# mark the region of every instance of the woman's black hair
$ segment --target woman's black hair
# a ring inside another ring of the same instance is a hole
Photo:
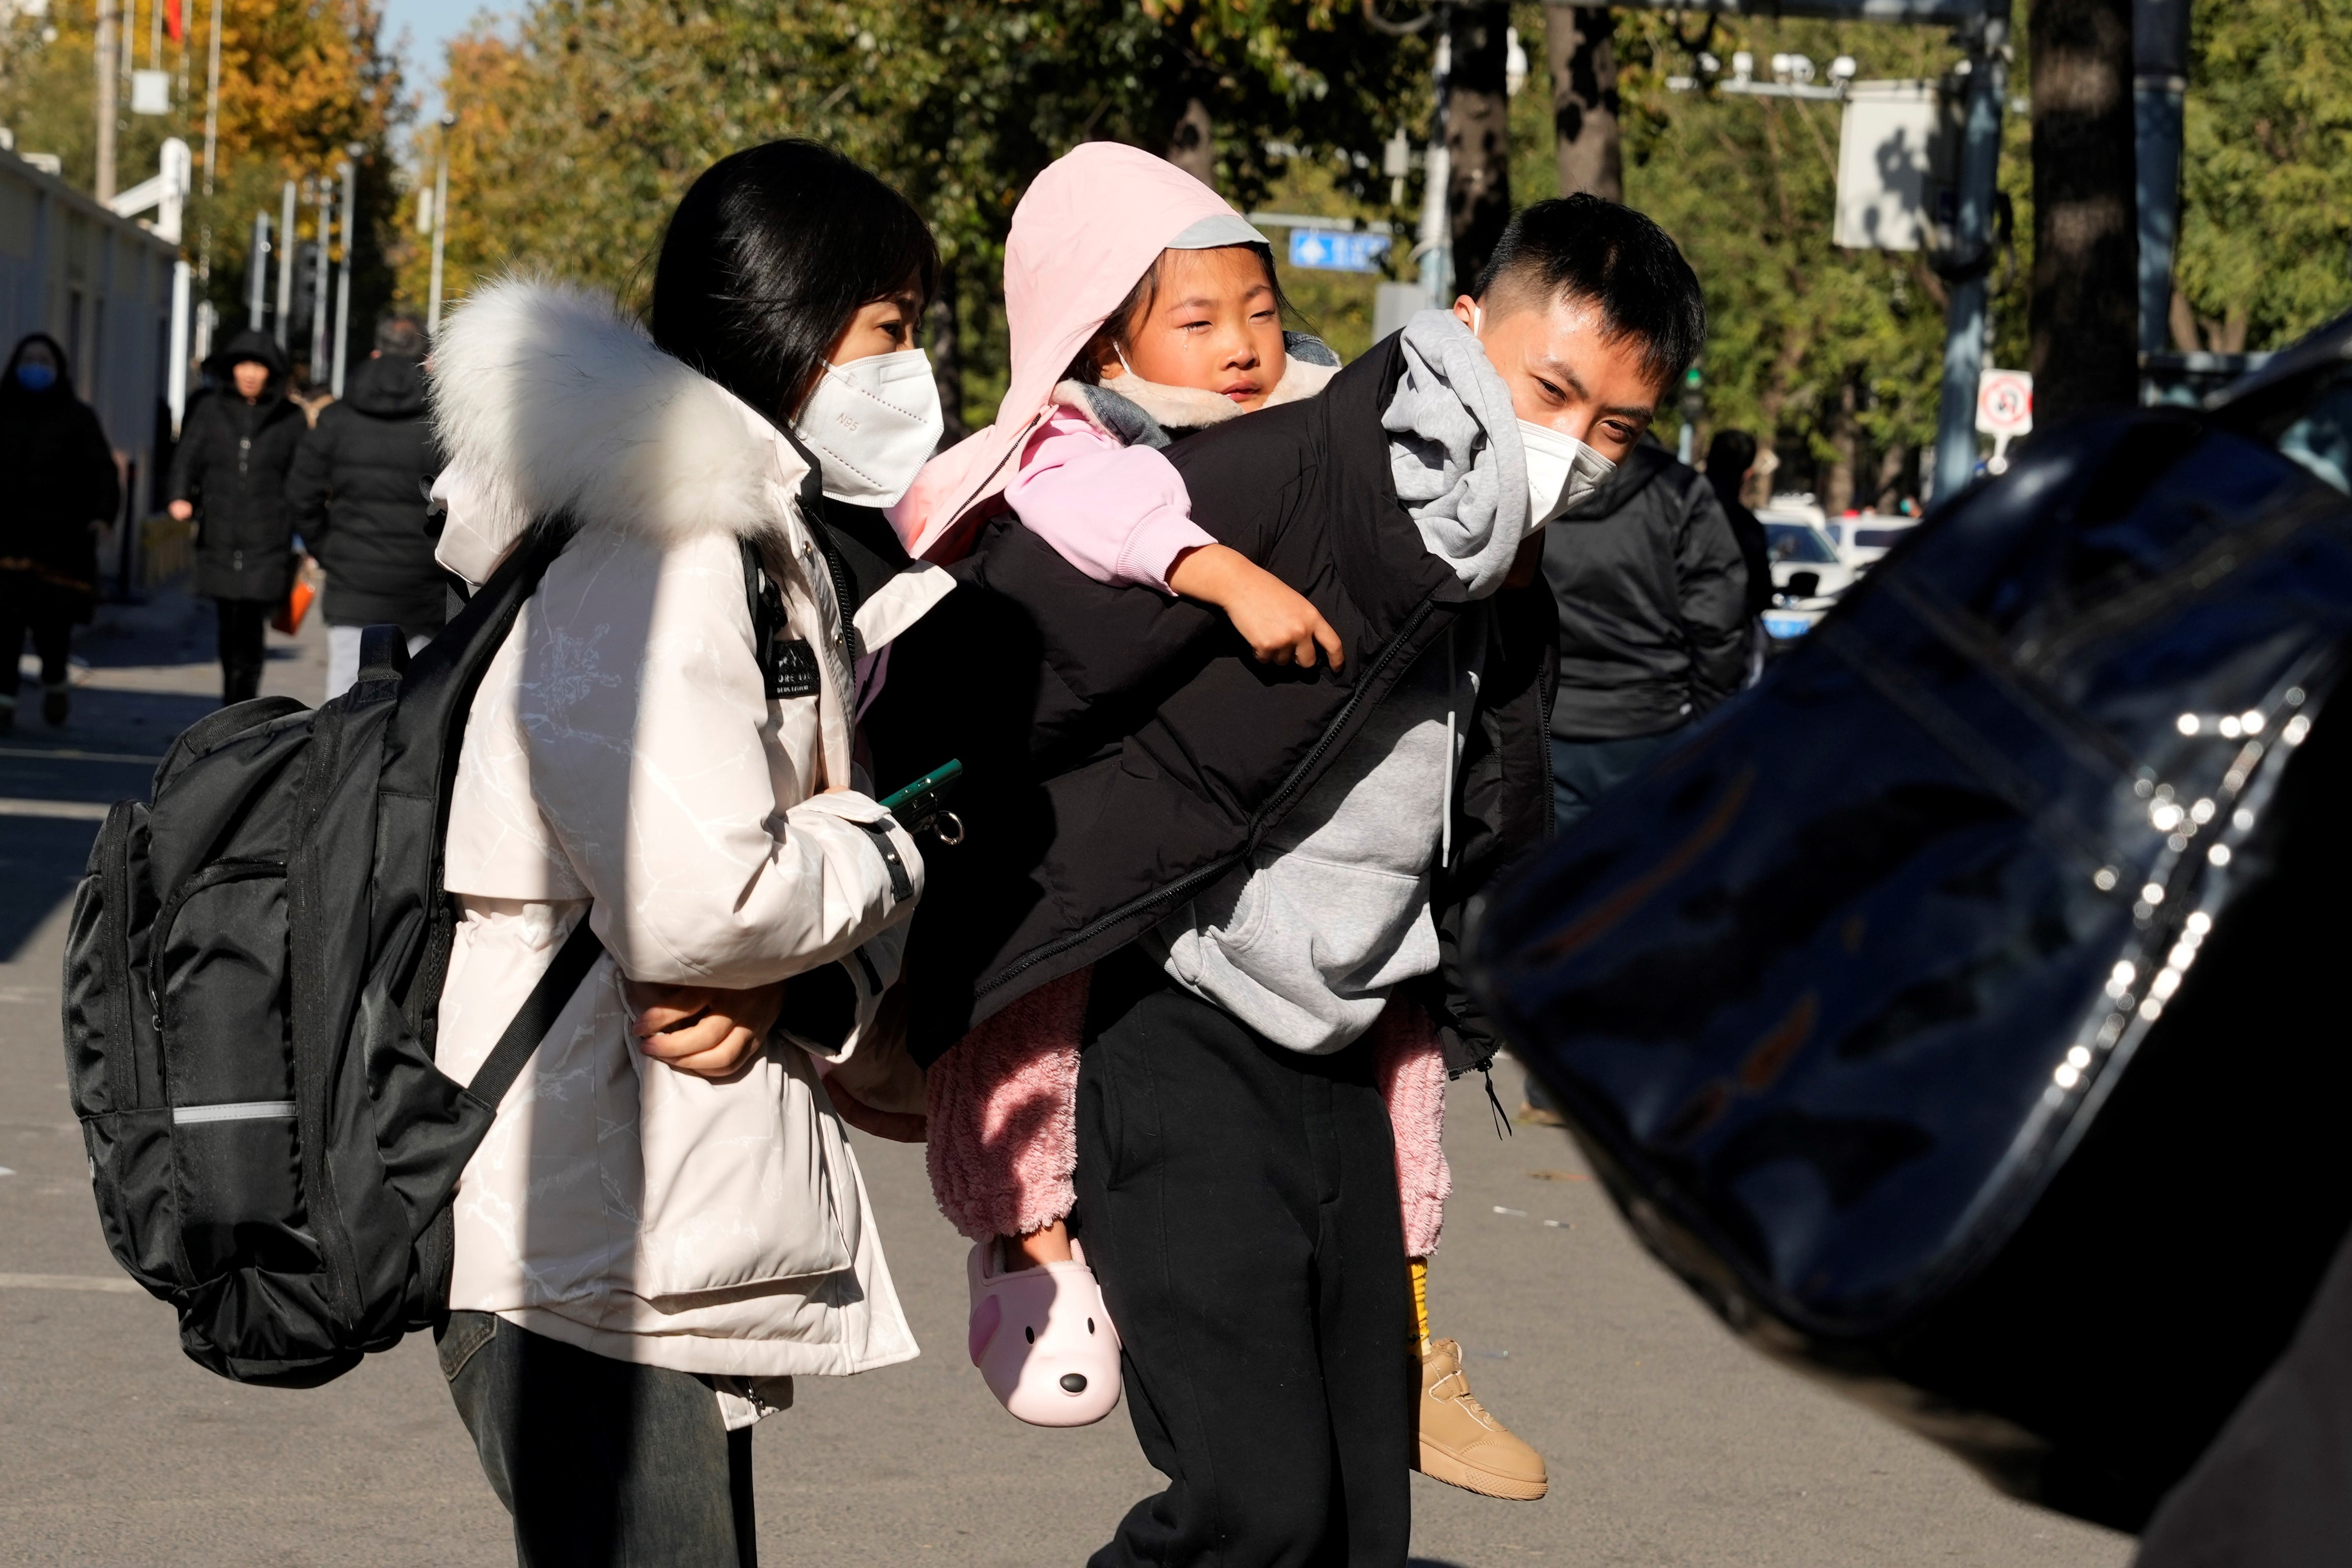
[[[654,278],[650,326],[655,343],[782,424],[791,422],[823,371],[833,346],[863,306],[902,291],[915,294],[919,311],[937,287],[941,265],[935,240],[911,204],[873,174],[831,149],[803,140],[782,140],[734,153],[707,169],[681,199],[665,235]]]
[[[1091,385],[1099,384],[1099,362],[1104,351],[1114,347],[1123,350],[1130,344],[1132,332],[1156,302],[1169,250],[1163,250],[1074,360],[1063,377]],[[1282,287],[1270,244],[1252,243],[1244,246],[1259,257],[1274,297],[1279,319],[1288,320],[1297,314]]]

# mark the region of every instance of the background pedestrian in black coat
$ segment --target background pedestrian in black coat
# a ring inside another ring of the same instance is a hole
[[[1563,514],[1545,533],[1541,564],[1557,604],[1559,675],[1550,722],[1557,830],[1563,831],[1588,812],[1600,796],[1640,768],[1680,728],[1741,687],[1749,655],[1748,574],[1739,546],[1713,486],[1649,439],[1628,452],[1593,494]]]
[[[68,664],[71,623],[90,619],[99,585],[95,529],[114,517],[121,502],[120,475],[107,437],[95,412],[74,395],[66,350],[48,335],[35,332],[17,343],[0,379],[0,734],[13,727],[20,681],[18,664],[26,632],[30,629],[42,664],[45,721],[64,724],[68,711]]]
[[[1762,523],[1741,499],[1741,492],[1757,458],[1758,444],[1754,436],[1743,431],[1727,430],[1717,433],[1709,443],[1705,470],[1727,518],[1748,573],[1747,594],[1748,614],[1760,619],[1774,596],[1768,537]]]
[[[285,494],[288,473],[307,424],[300,410],[283,394],[287,363],[272,337],[250,329],[237,334],[205,366],[217,386],[188,412],[172,471],[170,512],[176,518],[198,517],[195,591],[216,601],[225,704],[254,697],[261,677],[265,625],[287,598],[291,580],[291,514]]]
[[[427,516],[427,492],[441,465],[425,409],[422,361],[425,333],[413,318],[394,316],[378,327],[374,354],[352,371],[345,398],[323,409],[297,452],[287,491],[295,527],[327,572],[323,610],[329,626],[330,653],[327,698],[345,691],[356,678],[362,630],[370,623],[398,623],[415,652],[445,623],[446,591]]]

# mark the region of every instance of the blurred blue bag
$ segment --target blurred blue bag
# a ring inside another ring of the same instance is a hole
[[[2352,503],[2280,447],[2278,401],[2230,416],[2156,410],[2090,421],[2042,438],[2004,477],[1958,497],[1884,562],[1765,680],[1613,796],[1491,903],[1478,937],[1482,992],[1524,1061],[1550,1087],[1634,1229],[1739,1333],[1952,1448],[2014,1493],[2109,1525],[2136,1530],[2286,1341],[2352,1214],[2352,1040],[2335,980],[2352,974],[2352,698],[2336,701],[2352,622]],[[2339,361],[2315,373],[2349,407]]]

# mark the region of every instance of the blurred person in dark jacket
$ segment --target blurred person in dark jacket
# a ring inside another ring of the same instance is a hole
[[[1759,676],[1770,642],[1760,619],[1771,603],[1774,591],[1767,531],[1740,497],[1757,459],[1758,444],[1754,437],[1743,431],[1727,430],[1717,433],[1710,441],[1705,471],[1724,509],[1740,550],[1747,575],[1747,604],[1750,625],[1749,685]]]
[[[286,601],[291,580],[292,519],[285,497],[287,476],[308,422],[284,393],[288,362],[269,334],[249,329],[236,334],[205,366],[216,387],[188,411],[171,475],[169,511],[174,518],[197,518],[195,591],[215,600],[225,704],[256,696],[264,662],[264,632],[269,620]]]
[[[344,398],[322,410],[297,452],[286,493],[296,528],[327,575],[322,609],[329,627],[328,699],[348,689],[358,674],[362,631],[370,623],[399,624],[415,653],[445,623],[446,592],[427,517],[427,493],[441,464],[425,406],[422,361],[426,346],[425,330],[414,318],[396,315],[378,328],[373,354],[352,371]]]
[[[28,629],[42,665],[44,720],[54,727],[68,719],[70,626],[92,617],[98,584],[96,530],[117,514],[121,481],[109,441],[94,411],[75,395],[64,348],[46,333],[33,333],[17,343],[0,379],[0,734],[13,728],[20,685],[19,660]]]
[[[1748,661],[1748,574],[1737,537],[1712,485],[1647,437],[1630,450],[1591,493],[1545,529],[1541,564],[1558,611],[1559,686],[1550,715],[1556,832],[1581,819],[1602,794],[1640,768],[1675,732],[1741,687]]]
[[[1727,430],[1717,433],[1710,441],[1705,470],[1725,513],[1747,570],[1747,601],[1748,616],[1759,619],[1771,602],[1773,591],[1767,533],[1762,524],[1740,497],[1747,480],[1755,465],[1758,449],[1756,438],[1744,431]]]

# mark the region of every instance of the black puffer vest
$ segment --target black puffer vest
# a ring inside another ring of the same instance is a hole
[[[991,521],[956,572],[964,586],[893,646],[888,685],[867,726],[881,786],[890,788],[954,756],[966,763],[965,842],[927,857],[929,885],[910,938],[911,1040],[919,1060],[933,1061],[974,1024],[1039,986],[1109,956],[1234,868],[1318,780],[1409,669],[1457,622],[1486,643],[1455,800],[1451,862],[1440,870],[1433,899],[1445,963],[1414,991],[1455,1040],[1457,1062],[1490,1057],[1494,1044],[1463,987],[1455,960],[1470,899],[1549,831],[1550,783],[1544,720],[1553,655],[1551,601],[1540,580],[1471,606],[1439,601],[1454,580],[1429,552],[1394,490],[1381,419],[1403,368],[1392,338],[1337,377],[1322,395],[1209,429],[1170,448],[1202,528],[1307,594],[1345,641],[1342,671],[1261,666],[1219,611],[1150,590],[1097,585],[1008,516]]]

